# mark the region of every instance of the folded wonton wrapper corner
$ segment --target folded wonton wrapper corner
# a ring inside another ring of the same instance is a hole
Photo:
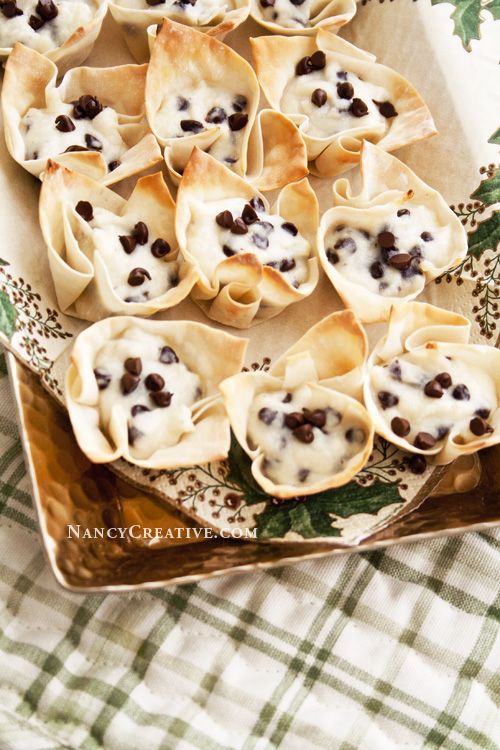
[[[334,176],[350,169],[359,162],[363,140],[373,141],[386,151],[392,151],[437,133],[430,111],[418,93],[404,77],[391,69],[375,62],[375,57],[321,28],[314,37],[298,36],[291,37],[277,36],[263,36],[250,39],[254,64],[259,82],[267,100],[274,110],[281,111],[281,99],[287,83],[295,77],[295,66],[300,59],[319,50],[332,53],[341,67],[358,75],[365,80],[384,87],[389,93],[398,113],[384,134],[376,127],[362,126],[362,119],[359,126],[322,138],[308,135],[306,131],[308,122],[307,116],[297,113],[285,113],[298,127],[306,144],[311,173],[321,177]]]
[[[239,443],[252,461],[252,474],[259,485],[270,495],[281,498],[291,498],[300,495],[309,495],[346,484],[368,461],[373,445],[374,427],[370,416],[360,401],[364,371],[368,349],[366,335],[360,323],[351,311],[340,311],[332,314],[317,323],[281,356],[267,373],[260,371],[237,374],[224,381],[220,386],[232,429]],[[259,393],[293,388],[308,384],[313,392],[320,391],[334,408],[350,410],[364,427],[368,436],[366,444],[360,452],[353,456],[344,470],[321,481],[307,486],[301,484],[277,485],[263,473],[262,467],[265,456],[259,446],[252,450],[247,439],[249,409]]]
[[[361,152],[362,188],[357,195],[353,195],[349,181],[345,178],[338,179],[333,186],[334,206],[322,215],[318,237],[318,252],[321,265],[346,307],[352,309],[364,324],[387,320],[393,305],[402,305],[418,296],[423,290],[426,284],[457,264],[465,257],[468,248],[466,231],[456,214],[451,210],[441,195],[425,183],[404,163],[368,141],[364,141]],[[356,220],[368,219],[371,208],[374,214],[385,207],[410,207],[424,205],[434,213],[440,226],[448,226],[450,230],[446,263],[438,267],[428,259],[421,263],[421,284],[416,291],[400,297],[382,295],[365,288],[361,281],[356,283],[346,278],[327,258],[325,238],[330,228],[336,224],[355,225]]]
[[[98,36],[108,7],[108,0],[91,0],[96,12],[87,25],[78,27],[62,44],[43,53],[45,57],[57,65],[58,75],[62,75],[68,70],[81,64],[90,54]],[[0,48],[0,61],[5,61],[12,51],[13,47]]]
[[[47,246],[49,263],[60,309],[65,313],[87,320],[95,321],[114,314],[124,314],[148,316],[174,306],[187,296],[196,280],[195,270],[181,259],[179,270],[179,283],[159,296],[143,302],[126,302],[115,292],[110,273],[100,251],[93,246],[85,252],[75,235],[76,228],[82,236],[87,223],[73,209],[80,200],[91,202],[92,206],[106,209],[120,217],[132,211],[140,213],[141,220],[147,224],[149,232],[166,239],[173,251],[164,257],[166,261],[175,260],[178,255],[177,242],[175,236],[175,204],[160,172],[139,179],[130,197],[127,201],[108,188],[86,176],[72,171],[49,160],[43,177],[39,208],[42,233]]]
[[[108,68],[95,68],[85,67],[75,68],[66,73],[57,87],[56,82],[58,71],[56,65],[46,57],[20,44],[16,44],[6,64],[1,100],[4,120],[4,129],[7,148],[12,157],[31,174],[39,178],[46,166],[47,159],[25,160],[25,144],[20,130],[21,120],[30,108],[45,109],[48,100],[69,103],[85,93],[97,96],[103,105],[109,106],[117,112],[120,135],[129,148],[120,158],[120,165],[110,172],[100,152],[94,151],[83,151],[50,155],[52,159],[75,171],[85,174],[104,185],[114,184],[161,161],[161,153],[155,138],[149,129],[144,112],[144,95],[147,65],[126,65]]]
[[[223,324],[243,329],[279,314],[289,304],[300,301],[313,292],[318,280],[318,265],[316,257],[316,240],[319,212],[317,199],[306,179],[287,185],[281,192],[273,211],[296,225],[300,233],[311,245],[311,255],[308,261],[309,278],[298,288],[291,286],[280,272],[273,268],[261,265],[255,254],[242,253],[223,260],[214,268],[210,279],[201,269],[199,259],[193,253],[188,244],[187,236],[193,201],[207,202],[239,197],[249,200],[257,194],[254,187],[197,147],[193,152],[184,173],[177,195],[176,232],[182,255],[197,270],[198,280],[192,292],[193,299],[211,319]],[[267,199],[259,195],[267,208]]]
[[[109,463],[122,457],[137,466],[156,469],[172,469],[220,460],[227,456],[230,445],[230,429],[217,386],[222,380],[241,370],[248,341],[192,321],[154,321],[123,316],[103,320],[85,329],[77,338],[74,344],[65,384],[65,398],[76,439],[82,450],[93,463]],[[118,404],[114,407],[110,429],[112,436],[101,428],[98,407],[99,393],[93,370],[95,358],[104,343],[118,338],[131,326],[137,327],[147,333],[164,337],[166,344],[173,347],[182,362],[201,378],[205,396],[191,406],[194,430],[183,434],[178,442],[172,446],[158,449],[146,459],[135,458],[131,454],[127,436],[127,412]]]
[[[376,345],[368,361],[367,374],[364,385],[364,402],[374,422],[376,432],[405,451],[424,455],[436,465],[448,464],[457,457],[471,454],[500,442],[500,350],[492,346],[469,344],[470,321],[461,315],[421,302],[411,302],[401,306],[392,307],[387,333]],[[378,403],[371,382],[371,374],[374,366],[385,364],[409,351],[436,351],[484,370],[490,375],[496,390],[497,406],[488,419],[494,431],[468,441],[454,440],[453,428],[432,450],[420,450],[403,437],[398,437],[390,428],[388,421],[382,417],[383,410]]]
[[[292,27],[281,25],[278,20],[274,21],[266,19],[260,0],[251,0],[251,6],[250,15],[257,23],[273,33],[291,36],[298,34],[305,36],[312,36],[321,28],[330,32],[335,33],[353,18],[357,9],[356,0],[316,0],[311,7],[313,14],[305,27],[298,24]]]
[[[260,94],[258,81],[250,64],[229,47],[216,39],[186,26],[165,19],[153,45],[146,83],[146,112],[151,129],[164,149],[164,157],[171,177],[177,185],[195,145],[207,152],[217,139],[221,128],[217,125],[201,132],[183,137],[166,137],[159,127],[158,114],[167,98],[179,95],[186,96],[189,92],[190,81],[203,82],[216,87],[228,87],[231,93],[246,96],[248,123],[244,129],[238,161],[232,170],[263,191],[273,190],[308,174],[306,150],[302,137],[290,119],[281,113],[268,109],[257,112]]]

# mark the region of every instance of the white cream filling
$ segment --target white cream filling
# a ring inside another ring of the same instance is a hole
[[[288,271],[281,271],[290,284],[298,286],[306,281],[308,276],[307,262],[311,254],[311,246],[298,232],[295,236],[281,227],[286,222],[279,215],[271,214],[264,210],[257,209],[259,221],[249,225],[247,234],[234,234],[231,230],[220,227],[214,219],[219,213],[226,210],[230,211],[234,219],[240,217],[247,201],[241,198],[229,198],[224,200],[207,202],[193,201],[191,205],[191,219],[187,231],[187,247],[189,252],[196,257],[203,272],[209,279],[213,279],[216,267],[230,256],[224,252],[224,248],[229,248],[233,254],[253,253],[263,265],[274,263],[278,271],[283,260],[294,261],[294,266]],[[264,222],[273,226],[266,226]]]
[[[126,417],[129,430],[133,428],[141,434],[134,433],[133,443],[129,446],[132,456],[141,459],[149,457],[158,449],[172,446],[178,443],[183,434],[193,431],[194,427],[191,414],[191,407],[201,396],[201,381],[198,375],[187,368],[182,362],[166,364],[159,361],[160,350],[169,343],[162,337],[151,334],[131,324],[121,335],[119,339],[106,342],[96,355],[94,367],[104,371],[111,376],[110,384],[104,389],[99,391],[99,421],[102,430],[109,435],[109,425],[112,412],[119,408]],[[139,384],[135,390],[127,395],[123,394],[120,385],[121,378],[125,372],[124,361],[130,357],[140,357],[142,362],[142,370]],[[152,373],[160,374],[165,382],[164,390],[172,394],[170,406],[162,408],[155,405],[150,396],[150,392],[145,386],[145,378]],[[131,407],[139,404],[146,406],[152,411],[145,411],[132,416]]]
[[[83,0],[61,0],[55,3],[59,14],[52,20],[47,22],[36,32],[28,23],[31,15],[37,15],[36,8],[38,0],[18,0],[16,4],[24,13],[9,20],[0,12],[0,48],[12,47],[15,42],[20,42],[37,51],[42,53],[60,46],[68,39],[77,28],[88,25],[94,16],[96,9],[94,5]]]
[[[193,25],[204,25],[212,22],[219,17],[222,19],[226,12],[233,7],[233,3],[226,0],[195,0],[194,4],[180,0],[166,0],[160,4],[150,5],[144,0],[120,0],[119,4],[121,7],[134,9],[155,11],[157,13],[162,12],[168,18]]]
[[[274,5],[269,7],[264,7],[259,3],[260,9],[264,18],[268,21],[287,28],[303,28],[308,26],[311,14],[313,4],[312,0],[305,0],[300,4],[291,2],[291,0],[275,0]]]
[[[301,487],[313,484],[345,470],[350,460],[364,449],[368,436],[363,426],[353,414],[346,413],[342,414],[328,405],[323,395],[313,391],[306,385],[292,392],[292,400],[284,404],[286,390],[259,394],[253,401],[249,414],[247,433],[249,444],[252,448],[259,447],[265,456],[262,468],[263,474],[277,484],[298,486],[298,495]],[[318,409],[326,409],[326,422],[323,428],[313,427],[314,441],[308,444],[301,442],[283,422],[284,416],[293,412],[301,412],[303,407],[311,410]],[[264,408],[276,413],[270,424],[266,424],[259,416],[259,411]]]

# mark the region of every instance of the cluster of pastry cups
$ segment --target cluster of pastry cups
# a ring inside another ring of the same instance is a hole
[[[327,210],[322,216],[318,236],[318,254],[321,265],[346,307],[353,310],[363,323],[372,323],[387,320],[393,306],[405,304],[421,294],[426,284],[462,261],[467,252],[467,234],[459,219],[440,194],[425,183],[404,163],[368,141],[364,141],[361,152],[361,163],[362,187],[357,195],[353,195],[349,181],[345,178],[337,179],[333,186],[334,207]],[[417,286],[410,294],[398,296],[389,296],[374,292],[364,287],[361,280],[357,283],[345,277],[329,259],[326,238],[329,231],[337,225],[355,228],[372,220],[382,224],[384,215],[389,209],[410,209],[424,205],[436,218],[438,225],[449,229],[445,264],[438,266],[430,259],[421,260]]]
[[[123,314],[149,316],[176,305],[187,296],[196,280],[195,270],[179,257],[175,233],[175,204],[160,172],[139,179],[127,201],[116,193],[90,178],[49,161],[42,184],[39,208],[41,229],[47,247],[49,264],[60,309],[65,313],[87,320],[96,321],[110,315]],[[81,201],[107,210],[120,217],[130,214],[139,215],[151,234],[165,240],[172,250],[162,259],[166,262],[178,260],[178,283],[157,297],[141,301],[125,302],[115,291],[112,278],[99,249],[94,247],[92,231],[85,220],[74,209]],[[86,243],[80,242],[83,234]]]
[[[101,153],[94,150],[84,150],[51,155],[52,159],[77,172],[84,174],[105,185],[112,185],[161,161],[161,152],[154,136],[150,131],[144,114],[144,102],[147,65],[125,65],[107,68],[80,67],[68,71],[57,86],[58,69],[55,64],[46,57],[18,43],[14,47],[7,62],[1,97],[6,145],[13,159],[29,172],[39,178],[45,169],[47,158],[26,159],[25,145],[21,131],[21,120],[30,108],[45,109],[49,103],[69,103],[89,93],[97,97],[104,106],[110,106],[117,114],[119,134],[128,148],[120,157],[120,163],[114,170],[110,171]]]
[[[257,23],[273,33],[291,36],[298,34],[306,36],[313,36],[320,28],[335,33],[355,16],[357,6],[355,0],[317,0],[314,4],[314,14],[309,20],[306,26],[299,25],[291,27],[280,24],[278,19],[274,20],[269,20],[263,11],[264,4],[259,0],[251,0],[250,15]]]
[[[392,151],[437,133],[430,110],[409,81],[392,69],[375,62],[375,57],[321,28],[314,37],[300,36],[263,36],[251,39],[252,55],[259,83],[270,106],[277,112],[282,112],[281,101],[288,82],[294,78],[298,61],[320,51],[332,56],[342,68],[356,74],[362,79],[382,87],[388,92],[398,115],[392,118],[388,127],[364,126],[361,118],[358,126],[323,137],[308,135],[309,118],[301,113],[287,112],[283,113],[295,123],[304,138],[311,173],[321,177],[334,176],[348,170],[359,163],[363,140],[375,142],[386,151]]]
[[[311,254],[307,262],[307,279],[295,289],[279,270],[262,264],[255,254],[250,252],[242,253],[224,259],[215,266],[209,276],[203,271],[200,258],[188,241],[188,232],[192,214],[193,204],[235,198],[242,198],[249,201],[256,197],[256,190],[246,181],[197,148],[193,151],[178,189],[176,215],[176,233],[182,255],[196,270],[198,279],[192,291],[192,298],[204,311],[208,317],[220,323],[239,328],[246,328],[278,314],[288,305],[302,300],[312,293],[318,281],[318,264],[315,251],[318,222],[318,203],[315,195],[306,179],[288,185],[282,189],[273,212],[286,221],[293,221],[299,233],[310,244]],[[268,202],[264,196],[258,195],[267,210]]]
[[[195,146],[207,152],[218,139],[222,127],[217,125],[197,133],[180,137],[169,137],[162,129],[158,115],[165,100],[185,95],[190,82],[202,81],[210,85],[220,86],[246,97],[248,121],[241,133],[240,150],[233,171],[264,191],[276,189],[308,174],[306,150],[301,135],[290,119],[281,113],[268,109],[258,111],[260,93],[258,80],[250,64],[229,47],[216,39],[191,28],[165,19],[155,40],[147,73],[145,97],[147,118],[151,129],[164,151],[164,157],[171,178],[177,185]]]
[[[91,51],[101,30],[102,24],[107,12],[108,0],[91,0],[91,5],[94,10],[93,18],[84,26],[79,27],[59,46],[53,48],[44,53],[45,57],[57,65],[59,75],[63,74],[69,69],[79,65],[87,58]],[[13,47],[0,48],[0,61],[5,61],[12,52]]]

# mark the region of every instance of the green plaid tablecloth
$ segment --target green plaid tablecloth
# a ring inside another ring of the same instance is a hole
[[[0,421],[1,541],[1,597],[0,750],[58,750],[65,748],[120,750],[274,750],[380,750],[426,748],[498,748],[500,744],[500,667],[499,611],[500,533],[473,534],[278,569],[270,572],[233,576],[168,590],[133,595],[81,596],[63,592],[57,585],[45,561],[33,510],[3,362],[0,392],[3,414]]]

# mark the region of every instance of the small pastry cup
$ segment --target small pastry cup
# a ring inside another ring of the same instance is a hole
[[[306,26],[287,27],[276,22],[267,20],[259,0],[251,0],[250,16],[258,23],[272,33],[288,36],[293,36],[299,34],[303,36],[313,36],[320,29],[335,33],[352,19],[356,13],[357,7],[355,0],[318,0],[314,3],[313,14]]]

